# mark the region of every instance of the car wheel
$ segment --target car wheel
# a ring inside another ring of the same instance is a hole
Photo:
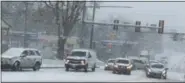
[[[38,62],[34,65],[33,70],[33,71],[37,71],[41,69],[40,68],[41,64]]]
[[[78,68],[75,68],[75,71],[78,71]]]
[[[128,71],[127,74],[130,75],[131,75],[131,71]]]
[[[87,68],[84,68],[84,72],[87,72]]]
[[[13,65],[12,67],[12,71],[20,71],[21,70],[20,63],[21,62],[16,61]]]
[[[95,70],[95,66],[94,68],[92,68],[93,73]]]
[[[115,70],[113,70],[112,73],[115,74],[116,74]]]
[[[149,72],[146,72],[146,76],[149,77],[150,77],[148,73]]]
[[[66,67],[65,70],[68,71],[69,71],[69,67]]]
[[[162,80],[163,79],[166,79],[166,74],[165,76],[161,75]]]

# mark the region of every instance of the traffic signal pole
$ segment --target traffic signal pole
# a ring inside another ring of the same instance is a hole
[[[94,28],[94,24],[92,24],[91,32],[90,39],[90,48],[93,49],[92,42],[93,44],[93,38]],[[95,17],[96,5],[95,6],[96,1],[95,3],[94,1],[93,12],[92,22],[94,22]]]

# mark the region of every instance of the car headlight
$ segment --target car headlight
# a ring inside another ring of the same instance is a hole
[[[113,66],[117,68],[118,66],[119,65],[115,65]]]
[[[109,66],[107,65],[106,63],[105,67]]]
[[[128,68],[126,69],[131,69],[132,67],[132,65],[130,65],[126,67]]]
[[[69,62],[69,60],[67,60],[66,59],[65,64],[68,64]]]
[[[81,62],[82,65],[85,65],[85,61],[83,59]]]
[[[151,69],[148,69],[148,72],[151,72]]]
[[[164,70],[163,69],[162,74],[165,74],[167,72]]]

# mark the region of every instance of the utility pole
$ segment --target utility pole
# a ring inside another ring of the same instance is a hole
[[[55,5],[55,10],[56,14],[55,12],[56,18],[56,22],[58,31],[57,36],[58,34],[58,43],[57,56],[60,58],[64,58],[62,57],[61,56],[61,46],[60,48],[61,42],[61,30],[59,20],[60,20],[59,17],[60,19],[59,14],[59,2],[57,1]],[[67,2],[67,4],[68,4],[68,3]]]
[[[93,36],[94,30],[94,24],[92,24],[91,32],[90,39],[90,48],[92,49]],[[95,13],[96,9],[95,11],[96,7],[96,2],[94,0],[93,13],[92,22],[94,22],[95,17]]]
[[[28,3],[26,2],[24,2],[25,6],[25,23],[24,34],[24,38],[23,42],[24,46],[23,44],[24,47],[28,47],[27,42],[27,38],[26,40],[27,36],[26,34],[27,30],[27,15]]]
[[[82,32],[80,36],[81,40],[81,44],[83,48],[84,46],[84,35],[85,23],[86,11],[86,1],[84,1],[83,13],[82,18]]]

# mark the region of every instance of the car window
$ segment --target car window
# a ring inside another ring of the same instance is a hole
[[[32,56],[36,54],[31,50],[30,49],[29,54]]]
[[[36,54],[40,56],[42,55],[37,51],[35,51]]]
[[[153,68],[164,68],[164,66],[160,64],[155,64],[150,66]]]
[[[120,63],[129,64],[129,61],[127,60],[117,60],[117,63]]]
[[[115,60],[109,60],[108,63],[114,63]]]
[[[71,52],[73,53],[69,56],[75,56],[82,57],[86,57],[86,52],[76,51],[75,52]]]
[[[134,58],[133,63],[138,63],[143,64],[145,63],[141,60],[137,60],[135,59]]]
[[[24,51],[22,54],[27,56],[28,54],[29,56],[29,52],[28,51]]]

